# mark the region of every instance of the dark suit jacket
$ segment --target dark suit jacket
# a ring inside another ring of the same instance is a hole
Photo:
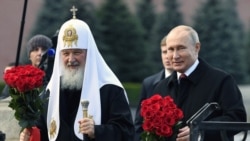
[[[184,120],[183,118],[184,123],[204,105],[205,103],[216,102],[221,106],[221,112],[207,120],[220,121],[232,121],[237,122],[235,121],[246,122],[246,113],[245,108],[243,104],[242,96],[240,91],[232,76],[227,73],[208,65],[203,60],[199,59],[199,63],[196,69],[188,76],[188,80],[189,88],[182,99],[184,101],[180,102],[180,99],[177,99],[178,96],[177,89],[178,91],[177,73],[173,72],[171,76],[165,79],[158,84],[153,93],[159,93],[164,96],[169,95],[173,97],[174,101],[179,102],[178,105],[184,112]],[[206,132],[205,139],[204,141],[221,141],[221,139],[218,131],[214,132]]]
[[[152,96],[153,95],[153,91],[156,86],[159,82],[165,78],[165,71],[164,69],[159,72],[153,75],[147,77],[143,80],[142,85],[139,101],[139,103],[136,111],[135,120],[134,125],[135,123],[135,128],[136,132],[134,141],[140,141],[140,135],[143,131],[142,126],[143,119],[140,115],[140,112],[141,104],[140,104],[143,100],[148,98]]]

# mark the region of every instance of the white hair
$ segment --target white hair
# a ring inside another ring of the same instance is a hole
[[[61,88],[65,89],[69,89],[71,90],[73,89],[80,90],[82,87],[84,72],[84,67],[79,67],[79,69],[73,70],[68,69],[68,68],[63,65],[62,70],[61,87]]]

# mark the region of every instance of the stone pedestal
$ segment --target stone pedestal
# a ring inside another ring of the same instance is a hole
[[[18,126],[18,122],[15,118],[14,115],[14,111],[10,108],[8,106],[10,99],[11,98],[6,98],[8,99],[0,100],[0,131],[2,131],[5,135],[5,141],[19,141],[19,134],[21,129],[19,125]]]

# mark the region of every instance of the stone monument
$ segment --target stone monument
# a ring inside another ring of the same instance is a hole
[[[1,130],[2,134],[5,134],[5,141],[19,141],[19,135],[21,128],[18,123],[14,116],[14,111],[9,107],[8,106],[10,99],[10,97],[7,98],[2,100],[0,100],[0,132]],[[2,141],[1,138],[0,141]]]

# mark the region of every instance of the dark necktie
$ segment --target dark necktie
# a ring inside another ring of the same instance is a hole
[[[188,77],[183,73],[179,76],[179,80],[186,79]]]
[[[187,76],[185,74],[181,74],[179,77],[179,85],[178,90],[177,103],[179,106],[183,106],[182,105],[186,98],[188,94],[188,84],[189,86]]]

